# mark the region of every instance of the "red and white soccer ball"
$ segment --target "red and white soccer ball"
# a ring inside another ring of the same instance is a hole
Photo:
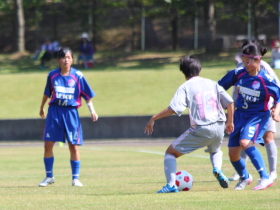
[[[179,191],[188,191],[192,188],[193,184],[193,178],[191,174],[185,171],[181,170],[181,171],[176,172],[176,184],[178,188]]]

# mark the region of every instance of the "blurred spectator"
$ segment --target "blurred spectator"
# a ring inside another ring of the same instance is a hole
[[[84,68],[88,68],[93,66],[93,58],[94,50],[90,41],[87,33],[83,33],[81,36],[81,39],[79,47],[78,65],[79,65],[81,60],[82,62],[83,69]]]
[[[54,41],[53,43],[52,41],[53,51],[53,58],[55,58],[56,59],[58,54],[58,50],[59,51],[61,47],[59,42],[58,41]]]
[[[238,52],[235,56],[234,59],[236,64],[237,66],[237,64],[242,62],[242,52]]]
[[[42,69],[46,68],[45,67],[45,62],[50,61],[53,57],[54,50],[53,45],[50,40],[51,39],[46,38],[43,44],[41,45],[40,49],[37,50],[33,59],[39,59],[41,60],[40,67]]]
[[[272,50],[271,57],[271,66],[276,69],[280,69],[280,42],[275,42],[274,45],[274,49]]]

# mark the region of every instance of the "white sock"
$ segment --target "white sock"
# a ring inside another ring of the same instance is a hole
[[[268,160],[270,173],[272,173],[270,172],[276,173],[277,161],[277,156],[278,150],[277,152],[277,147],[274,140],[273,140],[270,142],[265,144],[266,149],[267,153]]]
[[[222,163],[223,153],[220,149],[220,151],[213,153],[210,154],[210,158],[212,165],[213,169],[215,167],[219,169],[220,171],[222,167]]]
[[[244,161],[246,166],[248,160],[248,156],[242,148],[240,155],[240,156]]]
[[[177,169],[176,157],[170,154],[166,154],[164,158],[164,170],[166,178],[167,183],[171,186],[171,187],[175,185],[176,177],[176,167]]]

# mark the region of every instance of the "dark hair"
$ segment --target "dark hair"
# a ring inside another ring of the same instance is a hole
[[[192,55],[188,55],[184,57],[183,57],[180,62],[180,69],[185,76],[185,77],[190,78],[196,76],[198,76],[201,70],[201,64],[199,60],[199,59]]]
[[[261,48],[255,44],[249,44],[245,46],[244,47],[242,51],[242,54],[252,56],[262,56],[266,54],[267,50],[267,48],[265,47],[261,47]]]
[[[257,45],[258,46],[259,45],[257,41],[255,40],[244,40],[244,41],[241,48],[242,48],[242,51],[244,49],[246,45],[253,44]]]
[[[69,48],[60,48],[57,54],[57,59],[64,58],[66,53],[69,52],[70,52],[72,58],[74,58],[73,55],[73,53],[71,49]]]

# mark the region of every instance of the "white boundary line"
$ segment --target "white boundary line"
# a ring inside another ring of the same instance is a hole
[[[122,152],[132,152],[147,153],[151,154],[160,155],[164,156],[166,154],[163,152],[154,151],[144,150],[131,150],[115,149],[111,149],[95,148],[88,148],[82,147],[84,148],[78,148],[81,149],[86,150],[101,151],[105,151]],[[185,155],[193,157],[209,159],[210,158],[208,154],[208,156],[200,155],[187,154]],[[229,160],[229,158],[224,158],[223,156],[223,160]]]

